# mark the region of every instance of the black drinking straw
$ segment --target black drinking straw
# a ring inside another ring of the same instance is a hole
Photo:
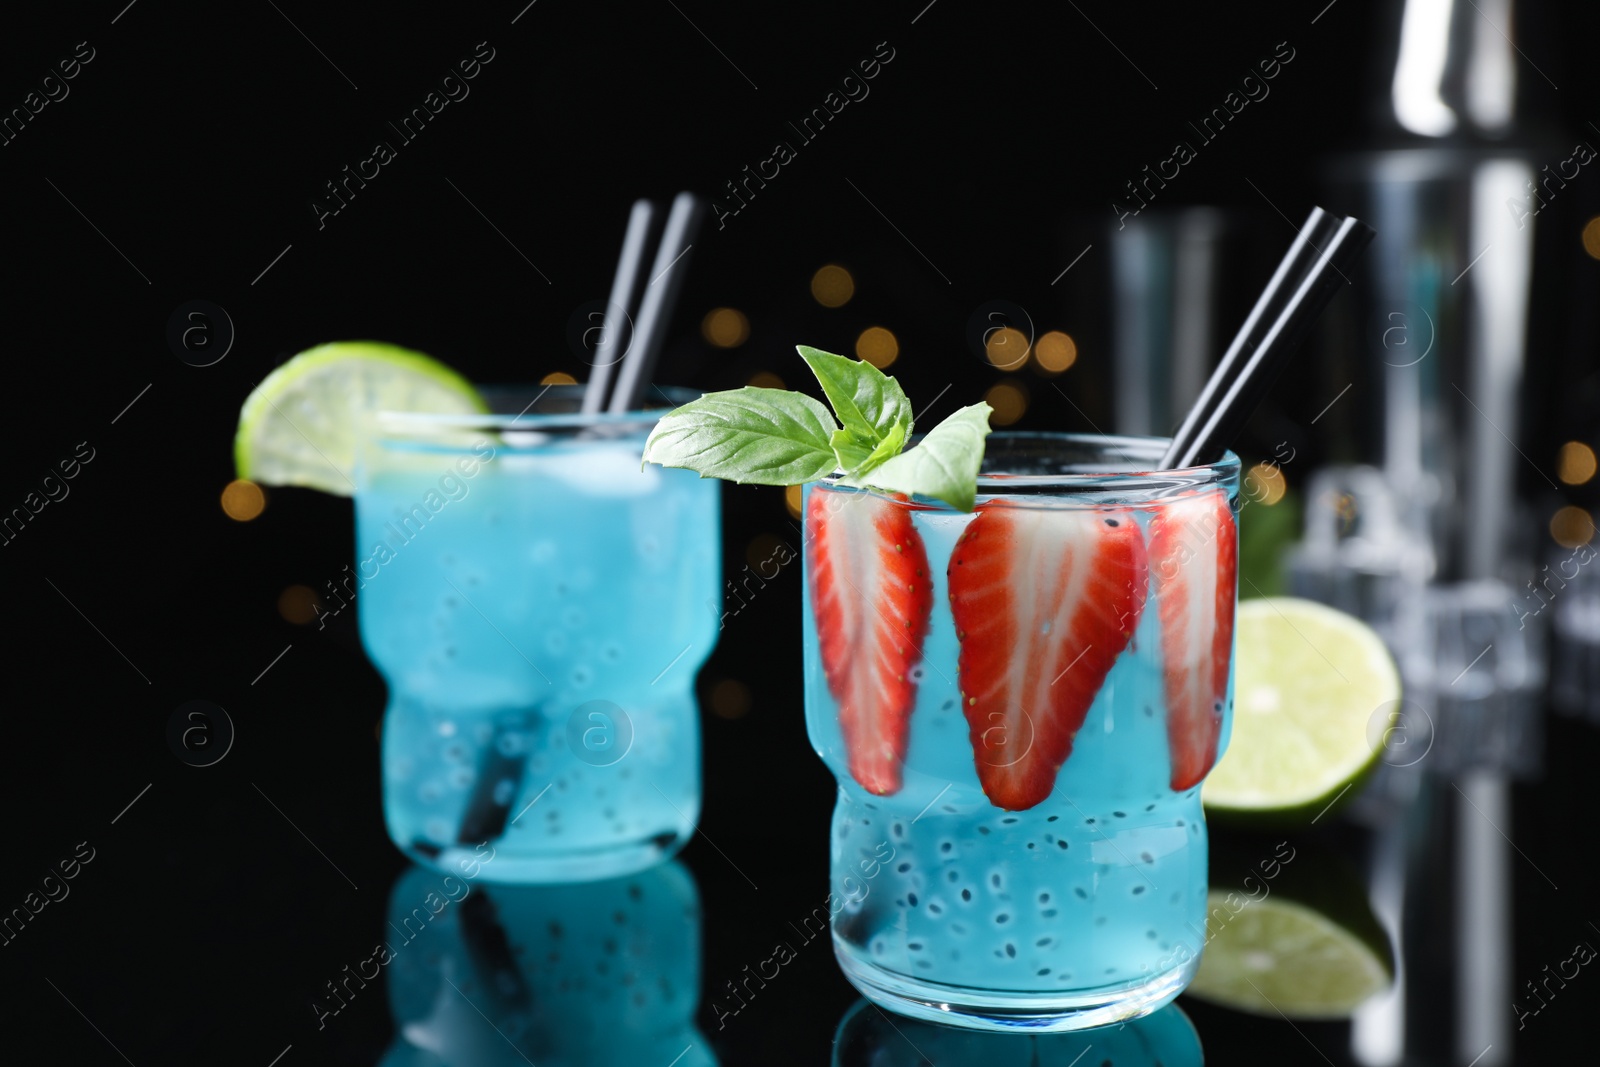
[[[473,845],[498,839],[505,831],[511,806],[520,796],[530,753],[522,747],[505,744],[505,739],[514,731],[532,732],[539,724],[541,709],[537,706],[530,711],[518,714],[511,720],[496,720],[493,733],[480,761],[474,786],[464,808],[457,835],[458,845]]]
[[[651,201],[640,198],[632,207],[603,320],[600,340],[596,347],[597,359],[582,398],[581,412],[594,415],[606,410],[608,388],[619,359],[618,346],[625,352],[634,338],[631,319],[644,264],[651,249],[652,225],[658,213]],[[527,753],[519,750],[510,755],[503,751],[504,740],[513,729],[532,730],[540,716],[537,707],[531,715],[521,715],[513,722],[495,722],[492,736],[479,762],[474,787],[465,804],[456,835],[458,845],[471,845],[499,838],[505,831],[511,804],[519,797],[526,774]]]
[[[1239,365],[1259,344],[1263,331],[1271,324],[1289,296],[1295,291],[1336,229],[1339,219],[1314,206],[1309,216],[1211,375],[1174,435],[1166,456],[1168,460],[1181,453],[1192,443],[1204,414],[1210,411],[1219,393],[1235,377]]]
[[[631,347],[634,334],[631,318],[636,301],[643,266],[650,250],[650,231],[657,214],[655,206],[647,199],[639,199],[632,207],[609,298],[602,322],[602,331],[596,347],[597,360],[585,389],[581,410],[587,414],[598,413],[606,409],[607,394],[615,366]]]
[[[479,991],[501,1014],[529,1007],[531,996],[528,983],[521,969],[525,962],[518,961],[496,904],[484,888],[476,893],[470,893],[460,903],[459,928],[462,942],[473,971],[479,982]],[[546,961],[525,961],[528,966],[543,966]],[[505,890],[506,896],[512,896],[516,890]]]
[[[1162,459],[1159,469],[1172,470],[1217,461],[1247,420],[1281,370],[1288,355],[1298,347],[1345,279],[1344,275],[1375,233],[1355,218],[1339,218],[1316,209],[1220,363]]]
[[[672,311],[687,271],[688,254],[704,208],[703,202],[691,193],[681,192],[674,200],[641,302],[634,339],[624,359],[608,409],[612,414],[625,412],[640,406],[662,348]]]
[[[601,344],[608,346],[586,386],[582,403],[583,413],[624,412],[639,406],[650,380],[687,268],[688,253],[705,208],[701,199],[683,191],[675,199],[656,248],[650,279],[643,284],[636,325],[625,333],[627,340],[616,385],[608,400],[606,394],[617,360],[615,348],[623,334],[643,277],[641,267],[650,256],[656,207],[647,200],[636,201],[632,208],[603,323]],[[480,762],[475,786],[466,804],[456,837],[457,843],[464,846],[497,838],[505,832],[512,803],[519,797],[527,769],[527,753],[520,751],[509,755],[502,750],[502,742],[510,729],[533,730],[542,715],[537,707],[512,723],[499,722]],[[503,804],[497,794],[508,797]]]

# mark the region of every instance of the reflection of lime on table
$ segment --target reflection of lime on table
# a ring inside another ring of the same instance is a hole
[[[1313,819],[1373,766],[1383,748],[1369,741],[1369,722],[1380,709],[1394,707],[1401,693],[1398,671],[1380,637],[1360,620],[1315,602],[1295,598],[1277,597],[1240,601],[1237,612],[1233,728],[1227,750],[1205,782],[1202,795],[1207,811],[1219,815],[1253,815]]]
[[[1232,1009],[1263,1015],[1305,1019],[1347,1018],[1361,1003],[1390,986],[1392,971],[1387,941],[1369,913],[1348,927],[1310,906],[1274,894],[1246,905],[1235,915],[1223,902],[1228,893],[1214,889],[1208,896],[1210,942],[1204,950],[1199,970],[1187,993]]]

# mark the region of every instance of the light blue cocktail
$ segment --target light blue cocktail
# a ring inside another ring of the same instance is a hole
[[[805,692],[809,737],[840,783],[833,822],[831,919],[836,953],[847,976],[869,998],[908,1015],[980,1028],[1054,1030],[1096,1025],[1146,1013],[1175,997],[1192,976],[1206,935],[1207,849],[1199,785],[1226,745],[1231,713],[1232,620],[1235,597],[1237,458],[1194,470],[1153,474],[1163,441],[997,433],[989,441],[975,513],[822,481],[806,490]]]
[[[358,606],[363,645],[390,687],[382,741],[384,808],[390,836],[413,859],[451,871],[483,841],[497,850],[483,877],[500,882],[560,881],[613,876],[642,868],[674,853],[691,834],[699,811],[699,735],[693,680],[716,640],[719,587],[719,487],[688,472],[640,466],[643,442],[659,414],[576,416],[577,389],[548,389],[528,411],[510,395],[491,399],[509,414],[484,417],[380,414],[368,430],[356,476]]]

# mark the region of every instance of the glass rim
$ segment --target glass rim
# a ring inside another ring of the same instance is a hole
[[[537,411],[534,406],[571,406],[580,403],[586,386],[580,383],[542,386],[535,384],[500,384],[479,387],[479,393],[492,405],[489,413],[453,413],[377,410],[368,414],[379,438],[425,440],[436,434],[477,430],[502,434],[522,431],[559,436],[579,433],[590,429],[620,431],[635,430],[653,425],[665,413],[702,395],[698,390],[675,386],[652,386],[650,393],[664,404],[625,412]]]
[[[992,466],[998,455],[1023,451],[1017,447],[1031,442],[1043,447],[1038,452],[1059,458],[1074,448],[1082,449],[1087,459],[1062,464],[1070,469],[1048,474],[1012,474],[1002,470],[980,471],[975,488],[979,496],[1060,496],[1084,494],[1153,493],[1163,497],[1229,483],[1237,478],[1242,466],[1239,455],[1228,449],[1219,461],[1175,470],[1161,470],[1158,465],[1172,438],[1149,436],[1115,435],[1049,431],[993,431],[986,440],[984,468]],[[840,485],[845,473],[838,471],[815,483],[832,491],[862,492],[883,496],[896,496],[876,489]],[[917,496],[917,506],[930,510],[959,510],[944,502]]]

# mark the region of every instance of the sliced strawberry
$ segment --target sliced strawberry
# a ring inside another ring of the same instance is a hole
[[[917,687],[911,669],[919,662],[932,608],[933,590],[925,549],[906,506],[872,495],[816,489],[809,494],[805,530],[812,607],[827,685],[839,706],[839,719],[852,777],[872,794],[887,795],[898,792]]]
[[[1149,557],[1160,623],[1172,789],[1180,792],[1199,784],[1215,763],[1229,676],[1233,644],[1237,565],[1237,538],[1234,514],[1224,494],[1218,490],[1159,505],[1151,519]]]
[[[1020,506],[996,501],[980,505],[953,552],[947,573],[951,610],[961,648],[959,665],[962,699],[981,786],[993,805],[1012,811],[1030,808],[1047,798],[1097,692],[1136,628],[1146,595],[1147,569],[1144,541],[1131,512],[1118,508],[1091,510]]]

